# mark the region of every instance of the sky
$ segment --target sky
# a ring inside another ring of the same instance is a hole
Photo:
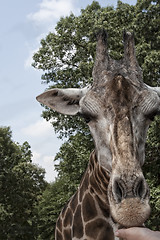
[[[34,69],[31,65],[33,54],[40,48],[40,40],[46,36],[50,31],[53,32],[57,22],[62,17],[68,16],[71,12],[78,16],[81,9],[92,3],[92,0],[26,0],[0,0],[1,5],[0,10],[0,114],[0,127],[6,126],[10,126],[13,134],[13,140],[21,144],[26,141],[31,145],[31,150],[33,155],[32,159],[35,164],[45,169],[46,173],[45,177],[48,182],[54,181],[57,174],[54,168],[54,158],[59,149],[62,144],[61,140],[57,138],[53,128],[50,123],[45,121],[41,116],[43,109],[36,100],[36,96],[45,91],[47,85],[41,84],[41,79],[42,71]],[[117,0],[99,0],[100,5],[103,6],[111,5],[116,7]],[[123,2],[135,5],[137,0],[122,0]]]

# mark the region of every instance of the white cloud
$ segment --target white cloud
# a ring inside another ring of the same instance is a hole
[[[34,13],[30,13],[28,16],[28,19],[32,20],[36,25],[47,24],[45,23],[50,23],[55,20],[59,19],[60,17],[65,16],[71,13],[71,12],[75,12],[77,10],[74,8],[74,4],[76,2],[72,0],[42,0],[42,1],[39,6],[39,10],[38,11]]]
[[[43,159],[44,163],[49,164],[53,163],[53,158],[54,160],[53,156],[45,156]]]
[[[33,124],[30,125],[22,129],[22,133],[28,136],[33,137],[46,137],[44,136],[49,135],[54,134],[53,130],[53,126],[52,128],[51,123],[46,121],[47,120],[41,119],[43,120],[39,120]]]
[[[57,173],[54,168],[54,164],[53,159],[54,161],[54,156],[51,156],[43,155],[40,153],[36,151],[33,151],[32,153],[33,155],[32,159],[33,163],[34,163],[45,169],[46,173],[45,177],[48,182],[50,182],[54,181],[57,176]]]
[[[33,155],[32,158],[33,162],[37,164],[39,163],[39,159],[41,158],[41,154],[35,151],[33,151],[32,154]]]
[[[46,173],[45,177],[48,182],[54,181],[57,176],[57,173],[54,168],[54,160],[55,156],[59,149],[59,148],[63,142],[61,140],[57,139],[57,137],[54,132],[54,130],[50,122],[48,122],[44,119],[39,119],[41,120],[38,120],[34,123],[27,126],[21,129],[21,133],[27,141],[31,144],[32,148],[31,149],[33,157],[32,158],[33,163],[34,163],[45,169]]]
[[[33,62],[33,57],[34,53],[38,51],[38,47],[36,50],[31,50],[29,54],[27,59],[25,61],[24,65],[25,69],[26,69],[30,68]]]
[[[24,63],[24,65],[25,69],[26,69],[30,68],[33,62],[33,56],[37,51],[38,53],[39,48],[39,44],[41,40],[41,39],[45,38],[47,33],[49,30],[49,28],[45,29],[48,31],[46,32],[44,32],[38,35],[34,40],[32,44],[26,41],[25,44],[25,46],[28,50],[28,56]]]

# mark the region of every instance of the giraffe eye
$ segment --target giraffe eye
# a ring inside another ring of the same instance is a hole
[[[78,114],[80,117],[84,117],[83,118],[87,124],[88,123],[92,120],[92,117],[88,114],[84,114],[79,112]]]
[[[155,116],[157,115],[157,111],[155,111],[151,112],[151,113],[147,115],[147,118],[151,120],[152,121],[153,121]]]
[[[83,115],[83,117],[86,123],[88,123],[93,119],[88,115]]]

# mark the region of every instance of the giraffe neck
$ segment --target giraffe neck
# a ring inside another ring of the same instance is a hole
[[[108,207],[108,202],[107,193],[108,185],[110,177],[107,171],[105,171],[105,169],[99,165],[96,155],[95,151],[94,150],[91,154],[89,163],[88,167],[80,184],[79,191],[80,199],[79,197],[80,202],[82,202],[84,197],[88,193],[92,195],[92,198],[100,200],[105,202],[106,207]]]
[[[61,213],[59,218],[57,222],[57,235],[63,236],[55,239],[58,240],[70,240],[68,239],[77,240],[89,240],[93,239],[98,240],[98,239],[105,240],[114,240],[114,232],[117,228],[116,224],[114,224],[111,218],[107,194],[107,190],[110,177],[103,167],[100,166],[97,160],[94,150],[91,154],[89,164],[80,184],[78,190],[69,202]]]

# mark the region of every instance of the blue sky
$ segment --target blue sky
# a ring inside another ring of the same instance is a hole
[[[53,31],[57,21],[59,20],[61,16],[67,16],[72,12],[77,15],[80,13],[80,9],[84,8],[93,1],[91,0],[27,0],[27,1],[21,0],[7,0],[1,1],[0,16],[0,21],[1,25],[0,30],[0,92],[1,90],[0,99],[0,126],[10,126],[13,133],[13,139],[21,144],[25,141],[29,141],[33,155],[33,162],[46,169],[46,181],[54,181],[56,174],[54,170],[54,164],[53,159],[59,148],[62,143],[55,134],[53,129],[50,124],[41,118],[42,108],[36,100],[35,97],[44,91],[47,86],[41,84],[41,76],[42,72],[34,69],[31,65],[33,53],[37,51],[40,45],[41,38],[46,36],[49,31]],[[116,6],[117,0],[100,0],[99,2],[101,6],[113,5]],[[121,0],[124,2],[135,5],[137,0]]]

